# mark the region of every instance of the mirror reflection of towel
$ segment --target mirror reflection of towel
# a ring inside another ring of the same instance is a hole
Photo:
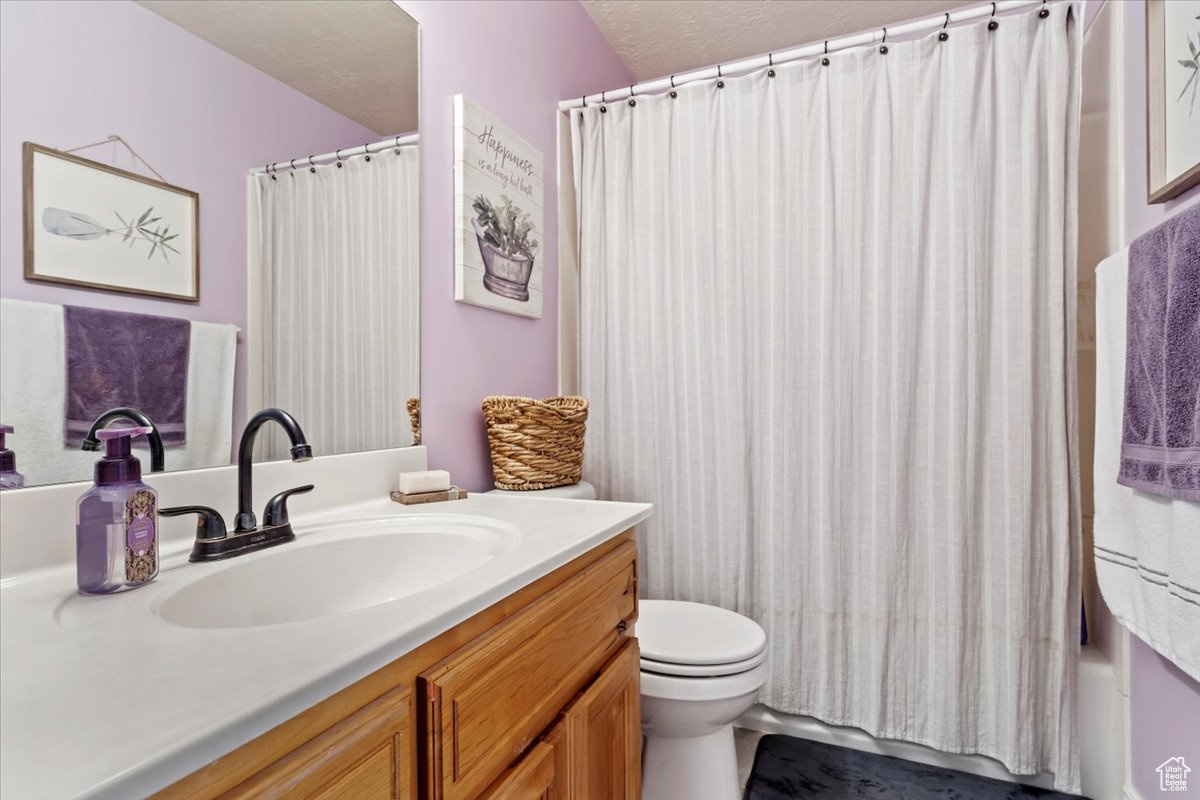
[[[66,356],[66,416],[63,436],[68,447],[78,447],[95,419],[111,408],[128,405],[142,410],[157,426],[165,446],[183,446],[186,442],[187,384],[191,322],[183,319],[64,305]]]

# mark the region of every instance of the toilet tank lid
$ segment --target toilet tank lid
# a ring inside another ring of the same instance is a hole
[[[756,622],[738,613],[714,606],[684,601],[664,600],[642,600],[639,604],[639,612],[636,630],[642,658],[669,664],[712,665],[733,663],[749,659],[759,654],[766,647],[766,633]]]
[[[596,499],[596,491],[593,485],[584,481],[575,484],[540,490],[524,491],[516,491],[497,489],[490,490],[486,493],[499,495],[569,499],[577,499],[592,500]]]

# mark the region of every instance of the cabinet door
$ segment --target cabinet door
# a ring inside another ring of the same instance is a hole
[[[267,798],[318,800],[408,800],[413,796],[409,768],[409,739],[412,722],[410,690],[398,687],[359,710],[222,796],[222,800],[260,800]]]
[[[554,785],[556,760],[554,745],[544,741],[534,746],[515,766],[511,768],[480,796],[480,800],[553,800],[552,789]]]
[[[553,728],[548,738],[556,744],[558,769],[551,796],[555,800],[639,800],[641,787],[640,666],[637,640],[631,639],[608,664],[598,677],[565,712],[561,725]]]
[[[473,800],[526,751],[623,646],[629,622],[636,617],[636,545],[628,542],[420,676],[425,713],[427,797],[431,800]]]

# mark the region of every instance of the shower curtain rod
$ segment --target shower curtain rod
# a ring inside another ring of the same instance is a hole
[[[257,167],[250,170],[250,174],[276,173],[282,170],[292,170],[305,167],[311,167],[318,163],[333,161],[339,161],[352,156],[378,152],[392,148],[410,146],[417,144],[419,137],[417,133],[411,133],[400,136],[393,137],[377,142],[339,150],[315,156],[302,156],[288,161],[274,162],[261,167]]]
[[[779,52],[699,69],[579,98],[564,100],[559,103],[560,111],[580,108],[592,103],[603,103],[621,100],[640,94],[651,94],[673,89],[686,83],[744,73],[809,57],[883,41],[889,38],[945,27],[952,23],[964,22],[1035,5],[1046,5],[1048,0],[998,0],[981,6],[958,10],[893,26],[804,45]]]

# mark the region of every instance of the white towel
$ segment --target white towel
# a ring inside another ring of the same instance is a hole
[[[1116,483],[1120,463],[1126,341],[1126,303],[1128,276],[1128,249],[1106,258],[1097,268],[1097,369],[1094,472],[1095,486],[1094,539],[1097,575],[1103,598],[1114,615],[1132,632],[1196,680],[1200,680],[1200,504],[1148,494]]]
[[[25,476],[27,486],[90,479],[98,454],[65,447],[63,441],[65,402],[65,337],[62,305],[0,299],[0,421],[15,428],[6,445],[16,452],[18,471]],[[233,395],[237,327],[230,325],[193,322],[191,326],[187,410],[187,446],[166,449],[166,468],[171,471],[229,464],[231,459]],[[149,455],[137,450],[145,474],[149,473]]]

